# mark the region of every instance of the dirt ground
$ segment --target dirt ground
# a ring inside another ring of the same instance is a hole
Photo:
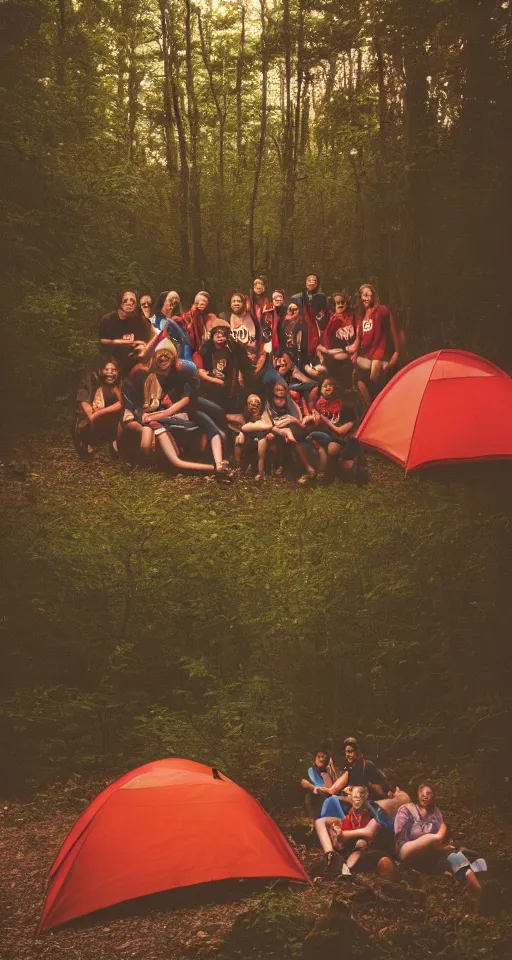
[[[85,797],[59,808],[52,797],[25,803],[3,802],[1,813],[0,856],[0,901],[2,908],[0,957],[4,960],[108,960],[114,957],[134,957],[143,960],[176,960],[183,957],[224,956],[225,939],[239,915],[258,909],[263,893],[238,881],[210,897],[198,896],[192,887],[177,897],[168,894],[125,904],[39,936],[35,932],[44,900],[45,875],[63,839],[87,801]],[[412,947],[420,947],[423,957],[465,957],[512,958],[512,914],[510,910],[511,869],[510,846],[512,827],[505,828],[496,814],[489,818],[485,843],[480,845],[505,892],[505,907],[499,919],[480,916],[474,903],[451,878],[431,878],[409,872],[395,878],[405,894],[404,901],[396,900],[396,892],[373,874],[360,874],[354,882],[316,879],[311,887],[288,887],[291,906],[313,922],[325,913],[334,895],[348,904],[351,914],[382,952],[396,958],[408,956]],[[296,851],[313,877],[321,860],[319,849],[306,845],[304,822],[291,820],[281,824]],[[477,819],[466,810],[456,818],[457,830],[473,843]],[[265,957],[264,946],[261,954],[251,950],[250,955]],[[236,956],[245,957],[243,943]]]

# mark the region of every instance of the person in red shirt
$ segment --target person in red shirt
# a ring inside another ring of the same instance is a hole
[[[252,289],[247,300],[247,309],[251,314],[254,320],[261,326],[262,316],[265,311],[272,310],[273,306],[271,301],[265,292],[265,283],[264,278],[260,276],[253,281]]]
[[[359,344],[356,364],[358,373],[357,384],[367,409],[386,381],[385,380],[396,368],[404,348],[405,340],[389,308],[379,302],[377,291],[371,284],[363,284],[358,291],[356,314],[357,335],[359,339]]]
[[[368,808],[368,789],[363,786],[353,786],[350,791],[352,807],[343,819],[332,817],[323,817],[315,821],[315,828],[325,855],[327,866],[330,867],[336,851],[348,856],[340,872],[346,876],[351,876],[352,871],[363,853],[368,847],[379,831],[381,827]]]
[[[211,328],[217,318],[214,313],[209,312],[210,296],[208,292],[204,291],[199,291],[196,295],[191,309],[180,317],[172,317],[176,322],[185,324],[186,329],[193,352],[198,351],[203,343],[209,338]]]
[[[310,431],[307,437],[307,442],[312,444],[316,447],[319,460],[319,471],[318,476],[322,477],[325,473],[329,457],[336,458],[341,454],[343,441],[354,427],[355,419],[354,413],[338,396],[338,383],[334,378],[326,377],[322,383],[320,395],[317,399],[310,401],[311,413],[303,419],[303,425],[309,427]],[[354,454],[349,451],[350,457]]]
[[[359,337],[355,317],[355,313],[350,304],[350,300],[346,290],[334,295],[335,310],[331,313],[326,327],[323,333],[322,340],[317,349],[317,353],[320,363],[314,366],[311,371],[316,375],[327,373],[339,380],[345,381],[348,389],[351,383],[353,365],[356,359],[359,345]]]

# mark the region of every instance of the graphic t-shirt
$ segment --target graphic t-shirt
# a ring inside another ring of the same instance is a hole
[[[233,338],[243,347],[251,366],[255,367],[258,359],[257,342],[257,332],[255,323],[250,314],[247,313],[242,316],[231,314],[230,323]]]
[[[343,407],[343,402],[338,399],[329,400],[321,395],[314,404],[314,408],[323,416],[337,426],[339,424]]]
[[[100,352],[105,355],[113,356],[125,365],[132,354],[134,341],[142,341],[146,343],[150,340],[153,333],[152,328],[148,321],[138,314],[121,319],[117,310],[104,316],[99,322],[99,339],[122,340],[126,343],[117,345],[100,344]]]
[[[378,304],[368,310],[360,323],[361,337],[360,354],[370,359],[383,359],[392,353],[391,332],[391,317],[389,307]]]
[[[279,347],[281,351],[286,351],[292,358],[294,362],[298,364],[303,352],[303,343],[305,336],[304,326],[299,314],[296,314],[292,317],[283,317],[278,326]]]
[[[341,314],[333,313],[325,330],[324,337],[324,346],[328,349],[344,349],[354,343],[356,338],[356,333],[353,314],[345,312]]]

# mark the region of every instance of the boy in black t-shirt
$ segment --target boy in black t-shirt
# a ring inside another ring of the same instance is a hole
[[[136,292],[126,290],[122,295],[120,305],[118,309],[107,314],[100,320],[99,329],[100,350],[102,354],[114,357],[120,362],[123,374],[126,375],[137,360],[144,353],[147,343],[151,340],[153,333],[150,323],[143,317],[138,308]]]

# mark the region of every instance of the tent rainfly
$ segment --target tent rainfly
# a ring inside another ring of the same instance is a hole
[[[451,463],[512,458],[512,380],[507,373],[488,361],[474,354],[460,350],[443,349],[420,357],[398,372],[377,397],[364,418],[356,434],[362,444],[390,457],[405,468],[406,474],[421,467]]]
[[[104,790],[83,813],[66,838],[49,872],[49,886],[38,930],[45,931],[76,918],[123,901],[175,888],[232,878],[279,877],[309,883],[309,878],[276,824],[255,799],[234,782],[210,767],[186,759],[170,758],[149,763],[126,774]]]

